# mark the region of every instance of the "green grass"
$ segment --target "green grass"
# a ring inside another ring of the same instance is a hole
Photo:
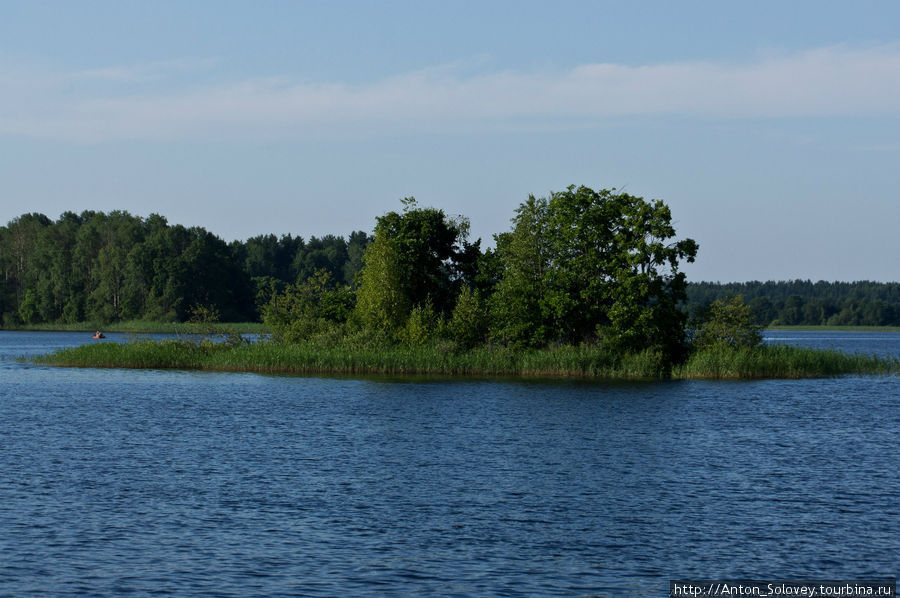
[[[610,378],[655,378],[660,376],[661,368],[653,355],[643,354],[619,358],[597,347],[560,347],[537,350],[515,350],[498,347],[485,347],[459,353],[441,342],[424,345],[397,345],[346,347],[326,347],[313,343],[286,344],[271,342],[260,342],[235,346],[205,342],[197,343],[175,339],[158,341],[137,341],[123,344],[99,343],[59,350],[49,355],[36,358],[37,362],[62,366],[143,368],[164,369],[168,368],[276,373],[383,374],[422,374],[514,376],[564,376]]]
[[[66,331],[93,332],[99,330],[105,332],[147,333],[188,334],[198,333],[203,334],[212,334],[234,332],[242,334],[258,334],[268,332],[264,324],[253,322],[194,323],[168,322],[162,322],[146,320],[129,320],[113,323],[105,323],[88,321],[69,324],[63,323],[46,323],[18,326],[15,330],[42,331]]]
[[[839,326],[817,325],[778,325],[765,328],[771,331],[830,331],[863,332],[900,332],[900,326]]]
[[[824,350],[777,344],[748,348],[713,347],[694,353],[685,364],[676,367],[672,373],[673,377],[689,379],[787,379],[824,377],[854,374],[900,374],[900,360],[893,358],[883,358],[872,355],[850,354],[831,349]]]
[[[452,345],[440,341],[423,345],[393,345],[329,346],[308,342],[290,344],[262,342],[234,346],[207,341],[198,343],[177,339],[159,341],[136,341],[128,343],[98,343],[60,350],[34,360],[40,363],[62,366],[178,369],[307,374],[427,374],[461,376],[527,376],[608,379],[661,379],[669,376],[682,379],[731,378],[737,379],[826,377],[849,374],[888,374],[900,372],[899,360],[779,345],[742,349],[716,347],[696,353],[683,365],[667,372],[655,354],[647,352],[619,357],[597,346],[565,346],[534,350],[517,350],[501,347],[482,347],[467,351],[455,351]]]

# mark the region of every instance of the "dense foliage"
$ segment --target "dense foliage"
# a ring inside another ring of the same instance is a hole
[[[472,244],[467,243],[468,222],[461,218],[449,218],[442,210],[418,207],[414,198],[406,198],[402,213],[392,211],[377,219],[374,242],[365,255],[358,296],[357,315],[362,323],[372,328],[390,333],[398,331],[416,308],[434,310],[438,313],[449,313],[455,302],[461,282],[479,254],[478,243]]]
[[[703,320],[709,305],[716,301],[736,295],[742,296],[752,312],[754,322],[761,326],[795,325],[866,326],[900,326],[900,283],[883,283],[866,281],[852,282],[835,282],[794,280],[777,282],[713,283],[709,282],[689,283],[687,290],[688,299],[687,311]]]
[[[592,347],[605,371],[670,372],[689,358],[717,370],[725,355],[745,354],[748,364],[759,357],[760,324],[900,324],[900,285],[869,283],[687,283],[680,265],[694,260],[699,246],[691,239],[677,239],[669,206],[611,189],[599,190],[573,186],[544,198],[530,197],[517,208],[509,231],[495,235],[495,248],[481,252],[480,241],[468,241],[469,221],[404,198],[402,209],[378,217],[372,237],[363,232],[318,238],[266,235],[228,244],[202,228],[168,224],[162,216],[137,217],[124,212],[65,212],[56,222],[40,214],[25,214],[0,229],[0,312],[5,326],[139,319],[163,322],[264,320],[275,341],[361,355],[402,349],[452,355],[476,351],[512,351],[516,354],[547,348]]]
[[[723,345],[733,348],[755,347],[761,344],[762,338],[760,327],[754,323],[752,312],[740,296],[733,296],[726,299],[716,300],[709,307],[707,316],[695,332],[694,343],[695,348],[701,350]]]
[[[694,261],[698,245],[691,239],[676,241],[669,208],[661,201],[650,202],[615,190],[594,191],[588,188],[572,186],[545,199],[530,198],[518,208],[511,232],[496,236],[500,276],[492,299],[494,339],[540,346],[548,342],[576,343],[602,341],[628,352],[655,349],[666,359],[678,358],[684,347],[684,318],[677,305],[685,299],[685,277],[679,270],[680,261]]]
[[[530,198],[517,209],[512,231],[495,236],[497,250],[480,253],[480,241],[467,241],[468,221],[449,217],[439,209],[419,207],[413,198],[405,199],[403,212],[389,212],[377,220],[374,239],[364,255],[355,309],[343,320],[334,317],[324,328],[322,318],[309,315],[284,319],[277,310],[268,312],[266,320],[278,338],[298,338],[293,330],[317,331],[321,344],[328,344],[337,336],[346,344],[350,331],[361,330],[414,347],[444,340],[448,349],[470,350],[486,343],[523,349],[557,345],[601,345],[614,354],[647,353],[658,369],[667,369],[686,355],[685,316],[678,307],[684,300],[686,282],[678,264],[695,259],[697,244],[691,239],[676,241],[669,208],[660,201],[652,202],[613,190],[594,191],[586,187],[570,187],[547,198]],[[282,295],[275,294],[276,304],[297,304],[299,289],[289,289]]]
[[[362,264],[362,255],[370,238],[363,232],[352,233],[348,240],[330,235],[305,242],[301,237],[266,235],[228,244],[203,228],[168,224],[165,218],[155,214],[143,219],[122,211],[85,213],[66,212],[55,222],[41,214],[23,214],[0,229],[0,312],[4,326],[52,322],[71,323],[82,321],[115,322],[128,318],[158,321],[186,321],[196,312],[205,310],[225,320],[257,320],[260,307],[285,286],[306,280],[317,271],[326,272],[337,284],[351,286]]]

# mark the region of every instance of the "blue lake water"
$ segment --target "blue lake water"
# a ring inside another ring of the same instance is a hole
[[[788,344],[821,349],[836,349],[850,353],[874,354],[881,356],[887,356],[900,357],[900,332],[862,332],[840,331],[763,331],[763,341],[771,344],[775,343]]]
[[[900,379],[896,377],[853,377],[805,381],[611,383],[318,378],[215,373],[48,368],[15,362],[13,357],[91,341],[86,334],[0,332],[0,596],[411,596],[665,596],[672,578],[803,578],[824,579],[892,577],[900,570]],[[767,340],[900,356],[900,333],[767,333]]]

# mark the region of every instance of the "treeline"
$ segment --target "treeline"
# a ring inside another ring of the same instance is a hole
[[[742,296],[752,312],[756,324],[763,326],[792,325],[867,326],[900,326],[900,282],[884,283],[867,281],[849,282],[833,282],[802,280],[729,283],[698,282],[689,284],[687,290],[688,301],[687,308],[691,314],[701,319],[707,306],[714,301],[734,296]]]
[[[25,214],[0,229],[0,265],[3,275],[0,303],[5,326],[45,322],[112,321],[136,318],[159,320],[238,320],[262,317],[278,339],[351,345],[448,343],[447,348],[465,349],[485,344],[519,347],[593,344],[620,354],[646,353],[663,365],[678,361],[687,353],[686,316],[679,307],[685,299],[685,278],[678,268],[683,261],[693,261],[698,247],[692,239],[677,240],[668,205],[615,191],[573,186],[544,198],[529,197],[514,213],[511,230],[494,236],[495,248],[482,251],[479,240],[470,242],[468,219],[421,206],[412,198],[402,199],[403,207],[377,218],[372,238],[358,231],[347,239],[331,236],[310,239],[264,236],[229,244],[202,228],[169,225],[162,216],[137,217],[124,212],[66,212],[55,222],[40,214]]]
[[[269,301],[272,294],[319,271],[328,273],[337,283],[351,285],[362,265],[362,255],[370,239],[365,232],[353,232],[348,239],[331,235],[305,240],[300,237],[265,235],[229,244],[203,228],[169,224],[164,217],[154,214],[144,219],[123,211],[103,212],[86,211],[79,214],[67,211],[55,221],[36,213],[21,215],[0,229],[0,311],[4,327],[40,323],[113,322],[126,319],[165,321],[184,321],[199,313],[231,321],[260,320],[260,307]]]
[[[495,236],[496,249],[481,252],[479,242],[469,243],[465,218],[449,219],[441,211],[408,203],[405,210],[379,217],[375,231],[382,239],[369,256],[369,289],[385,289],[394,278],[399,286],[392,303],[373,308],[372,290],[361,295],[362,303],[357,310],[358,288],[363,279],[364,254],[374,239],[360,230],[345,237],[330,235],[309,238],[265,235],[228,243],[203,228],[169,224],[163,216],[136,217],[124,211],[63,213],[56,222],[41,214],[23,214],[0,229],[0,311],[4,327],[41,323],[112,322],[123,320],[183,321],[212,313],[226,321],[260,321],[267,309],[273,319],[297,318],[297,310],[315,312],[323,295],[334,303],[325,312],[341,313],[344,320],[354,311],[381,326],[401,327],[412,313],[422,326],[442,315],[449,318],[464,286],[467,294],[463,302],[490,316],[495,339],[540,345],[549,341],[586,339],[596,334],[596,326],[608,324],[616,292],[601,263],[610,256],[595,254],[596,264],[585,263],[572,248],[548,234],[553,225],[547,200],[531,198],[518,209],[512,230]],[[900,326],[900,283],[795,281],[734,283],[689,282],[682,310],[701,322],[714,301],[742,295],[758,325],[849,325]],[[550,267],[560,259],[582,260],[577,284]],[[575,298],[594,289],[595,301],[579,313]],[[559,197],[577,198],[574,188]],[[305,304],[297,297],[300,287],[306,294]],[[576,241],[585,247],[600,239]],[[295,286],[290,302],[283,297]]]
[[[683,261],[693,261],[698,245],[691,239],[676,240],[669,208],[661,201],[651,201],[615,191],[573,186],[544,198],[529,197],[515,212],[510,231],[493,236],[497,247],[481,252],[480,240],[469,242],[467,219],[447,216],[441,209],[419,207],[412,198],[405,200],[402,212],[390,212],[377,219],[373,240],[365,252],[357,291],[331,285],[327,275],[316,276],[275,296],[265,310],[265,320],[277,338],[289,343],[305,343],[314,338],[317,347],[335,346],[355,351],[363,347],[382,347],[386,340],[406,347],[429,346],[439,355],[471,350],[484,345],[519,349],[566,346],[597,346],[610,356],[638,355],[661,371],[682,360],[690,349],[679,304],[685,300],[685,278],[678,268]],[[368,367],[349,358],[350,367]]]

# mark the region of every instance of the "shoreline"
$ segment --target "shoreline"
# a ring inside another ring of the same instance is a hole
[[[103,332],[146,334],[226,334],[232,332],[244,334],[264,334],[269,332],[264,323],[252,322],[192,323],[188,322],[156,322],[140,320],[129,320],[116,323],[104,324],[93,322],[81,322],[70,324],[39,324],[35,325],[0,328],[3,331],[44,332],[93,332],[99,330]]]
[[[782,345],[767,345],[746,349],[719,347],[695,352],[682,364],[667,366],[652,352],[617,355],[595,346],[563,346],[541,349],[511,349],[504,347],[482,347],[466,351],[458,351],[444,344],[367,346],[322,346],[312,343],[285,344],[270,342],[244,343],[238,345],[170,339],[161,341],[148,340],[125,343],[98,343],[63,349],[28,360],[51,366],[138,369],[166,369],[299,375],[383,375],[394,376],[417,375],[463,378],[546,378],[606,381],[722,379],[736,380],[825,378],[846,375],[900,375],[900,359]]]
[[[133,333],[203,333],[212,329],[214,333],[240,332],[246,334],[260,334],[270,332],[265,324],[260,322],[228,322],[216,323],[156,322],[140,320],[130,320],[105,325],[91,322],[81,322],[70,324],[41,324],[11,327],[0,327],[1,331],[60,332],[91,332],[99,330],[106,332]],[[780,325],[762,328],[762,332],[799,332],[803,331],[818,332],[900,332],[900,326],[839,326],[817,325]]]

